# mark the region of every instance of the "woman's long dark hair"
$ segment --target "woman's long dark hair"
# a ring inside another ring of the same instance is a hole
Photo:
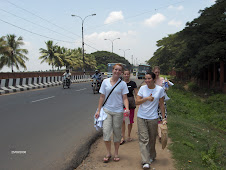
[[[156,76],[153,72],[149,71],[145,74],[147,75],[147,74],[151,75],[151,76],[153,80],[157,77]]]

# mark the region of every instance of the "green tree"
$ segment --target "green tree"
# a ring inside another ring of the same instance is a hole
[[[53,67],[51,68],[54,69],[54,66],[59,67],[64,64],[63,63],[63,62],[58,52],[60,52],[57,50],[59,50],[56,44],[54,46],[53,41],[49,40],[50,41],[45,42],[46,46],[46,49],[42,48],[39,49],[39,50],[41,54],[42,55],[38,58],[42,60],[41,63],[46,62]]]
[[[73,67],[72,66],[73,64],[72,51],[73,50],[69,49],[63,47],[57,46],[57,53],[55,53],[56,56],[61,58],[60,62],[57,62],[56,61],[55,66],[58,67],[58,69],[64,66],[67,68]]]
[[[72,65],[73,69],[77,70],[82,71],[83,66],[83,62],[82,49],[80,48],[76,49],[71,50],[71,56],[73,63]]]
[[[129,70],[131,67],[131,65],[128,60],[125,59],[125,58],[118,55],[117,54],[105,51],[96,51],[98,52],[90,53],[95,56],[95,58],[97,65],[97,69],[101,64],[102,68],[102,71],[107,71],[107,64],[110,63],[122,63],[126,65]],[[104,68],[103,69],[103,64],[106,67]]]
[[[226,12],[225,14],[226,0],[217,0],[215,4],[212,6],[203,10],[200,10],[200,16],[192,21],[187,23],[185,28],[181,31],[177,33],[165,37],[157,42],[157,46],[159,47],[154,54],[154,56],[147,62],[150,64],[159,65],[161,69],[165,74],[173,68],[177,71],[182,71],[187,73],[195,77],[199,77],[200,73],[212,63],[222,61],[226,61],[225,52],[226,54]]]
[[[216,62],[222,61],[226,61],[225,52],[226,54],[226,13],[225,15],[226,1],[224,0],[217,0],[215,4],[212,6],[203,10],[200,10],[200,16],[192,21],[187,23],[186,27],[183,31],[184,38],[187,44],[187,50],[191,57],[190,63],[192,74],[198,77],[203,68],[207,68],[209,64]]]
[[[96,61],[95,56],[91,54],[86,54],[85,52],[84,57],[85,63],[84,62],[83,64],[83,60],[82,49],[80,48],[76,49],[75,49],[73,57],[74,59],[74,63],[73,68],[77,70],[82,71],[83,66],[84,63],[85,64],[85,69],[87,71],[88,71],[92,70],[96,68]]]
[[[165,37],[157,42],[157,46],[159,47],[154,54],[154,56],[146,62],[153,67],[154,66],[159,66],[161,70],[161,73],[166,74],[174,68],[176,67],[179,71],[179,67],[180,69],[182,65],[183,69],[185,64],[187,60],[185,58],[181,58],[181,53],[183,50],[183,43],[180,38],[180,33],[178,33],[174,34],[168,35],[168,37]],[[177,60],[178,58],[182,61]]]
[[[95,69],[96,69],[97,65],[96,60],[94,55],[90,54],[85,54],[85,58],[86,64],[85,62],[86,66],[86,70],[89,71],[91,71]]]
[[[66,49],[64,60],[63,58],[64,64],[64,66],[67,68],[74,68],[78,67],[77,65],[77,61],[78,51],[75,49],[68,49],[67,51]]]
[[[10,48],[6,46],[6,43],[4,35],[3,37],[0,37],[0,54],[1,56],[6,52],[10,51]]]
[[[102,64],[101,64],[97,66],[97,70],[98,69],[102,72],[106,72],[106,65]]]
[[[4,66],[11,67],[13,73],[14,70],[13,69],[14,65],[19,71],[19,66],[20,66],[25,69],[26,69],[25,60],[29,60],[27,59],[29,58],[24,55],[29,53],[27,49],[20,49],[21,46],[24,45],[23,39],[21,36],[16,39],[16,35],[12,34],[9,34],[6,36],[1,37],[0,42],[0,52],[1,56],[0,61],[0,68],[1,70]]]

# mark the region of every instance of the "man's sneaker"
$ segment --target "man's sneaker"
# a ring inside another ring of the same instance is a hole
[[[150,167],[150,165],[146,163],[143,165],[143,169],[149,169]]]

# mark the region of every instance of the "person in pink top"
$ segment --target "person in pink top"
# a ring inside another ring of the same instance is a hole
[[[158,107],[159,123],[158,125],[159,125],[161,124],[163,120],[166,120],[167,116],[167,112],[166,99],[170,99],[169,98],[166,94],[166,90],[168,90],[168,88],[163,87],[165,86],[164,82],[165,84],[165,81],[167,81],[167,82],[169,85],[173,85],[173,84],[168,82],[168,80],[166,80],[163,77],[160,77],[160,68],[159,66],[155,66],[153,69],[153,72],[156,76],[155,80],[155,84],[160,86],[164,88],[165,92],[164,102],[165,110],[165,115],[163,118],[162,115],[160,108]],[[161,142],[161,131],[160,126],[158,126],[158,130],[159,141]]]

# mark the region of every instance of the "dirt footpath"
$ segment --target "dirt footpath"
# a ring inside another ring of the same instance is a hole
[[[88,156],[79,167],[76,168],[76,170],[88,170],[92,169],[103,170],[107,169],[112,170],[137,170],[142,169],[141,163],[141,159],[138,141],[137,130],[137,118],[135,113],[133,128],[131,133],[131,137],[134,139],[130,142],[127,142],[124,144],[120,146],[119,151],[120,161],[118,162],[114,162],[112,158],[111,159],[108,163],[103,163],[103,159],[106,154],[106,149],[103,141],[102,138],[98,139],[92,146],[90,152]],[[163,150],[161,149],[161,145],[157,139],[156,143],[156,147],[157,155],[156,160],[151,164],[150,169],[161,170],[174,170],[175,168],[174,169],[173,159],[171,158],[171,154],[167,147]],[[114,147],[112,142],[112,151],[114,151]],[[111,153],[114,154],[114,152]],[[126,133],[127,135],[127,130]]]

